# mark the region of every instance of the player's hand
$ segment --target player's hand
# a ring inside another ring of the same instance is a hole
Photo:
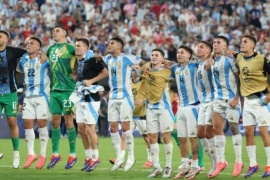
[[[140,66],[138,65],[134,65],[131,67],[135,70],[140,69]]]
[[[227,57],[228,55],[230,57],[231,56],[235,56],[233,55],[237,53],[236,52],[232,50],[228,49],[228,51],[227,49],[225,53]]]
[[[97,61],[103,61],[103,57],[99,55],[95,55],[94,57],[96,60]]]
[[[207,70],[211,70],[211,66],[214,60],[210,55],[210,58],[207,59],[204,64],[204,69]]]
[[[270,101],[270,93],[266,93],[265,96],[264,101],[265,103],[269,103]]]
[[[239,102],[239,98],[237,95],[236,97],[229,101],[229,106],[232,108],[234,108],[238,106]]]
[[[76,72],[73,73],[69,76],[74,80],[76,80],[77,76]]]
[[[40,59],[40,63],[42,63],[46,62],[48,58],[46,54],[47,53],[41,52],[39,52]]]
[[[91,78],[90,80],[83,80],[84,85],[87,86],[91,86],[92,84]]]
[[[163,63],[164,68],[171,69],[171,67],[175,62],[167,60],[164,60]]]

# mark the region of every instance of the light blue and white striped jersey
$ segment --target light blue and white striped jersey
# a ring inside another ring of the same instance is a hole
[[[198,103],[199,103],[199,97],[197,89],[198,83],[196,72],[197,72],[198,64],[193,62],[189,62],[186,66],[180,66],[180,67],[176,65],[172,67],[172,71],[175,77],[176,82],[179,96],[179,106],[183,107],[185,106],[192,105]]]
[[[201,96],[200,102],[203,103],[207,102],[211,102],[214,98],[214,88],[212,72],[211,70],[205,70],[204,67],[205,61],[200,61],[198,65],[197,73],[198,83],[198,90]]]
[[[17,66],[17,71],[24,74],[24,75],[25,97],[36,96],[49,96],[50,88],[49,67],[49,65],[48,60],[41,64],[38,59],[38,57],[31,59],[29,57],[26,52],[22,57],[20,61]]]
[[[216,58],[213,66],[212,67],[212,71],[214,79],[214,87],[215,91],[214,98],[219,99],[225,100],[232,99],[236,96],[237,86],[236,78],[234,74],[234,73],[238,72],[238,68],[236,66],[236,61],[234,57],[230,57],[222,55]]]
[[[115,57],[110,54],[106,55],[105,58],[105,62],[108,66],[109,77],[110,97],[112,99],[114,99],[125,98],[125,97],[134,99],[133,98],[131,84],[131,78],[132,66],[140,63],[140,58],[137,57],[131,54],[126,54],[122,53],[117,57]]]

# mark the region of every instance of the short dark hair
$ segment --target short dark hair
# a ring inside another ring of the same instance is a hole
[[[213,48],[212,44],[206,41],[201,41],[199,42],[205,44],[209,49],[210,47],[210,52],[212,52]]]
[[[191,55],[189,59],[191,59],[193,55],[193,50],[189,47],[185,45],[181,45],[181,47],[180,45],[178,49],[183,48],[181,49],[185,49],[185,51],[186,51]]]
[[[218,38],[224,40],[227,46],[229,45],[229,41],[228,38],[222,35],[219,35],[214,38]]]
[[[42,43],[40,39],[37,37],[34,36],[29,38],[35,40],[39,43],[41,49],[42,46]]]
[[[158,48],[156,48],[152,50],[152,52],[156,51],[160,52],[160,53],[162,56],[163,58],[165,55],[164,51]]]
[[[124,47],[124,41],[119,37],[114,37],[110,40],[112,40],[116,41],[121,44],[122,48]]]
[[[60,28],[66,32],[66,38],[68,35],[68,31],[65,27],[58,25],[57,25],[53,28],[55,29],[56,28]]]
[[[6,35],[9,40],[10,36],[8,32],[3,30],[0,30],[0,33],[2,33]]]
[[[88,39],[84,38],[79,38],[75,40],[77,41],[76,42],[80,41],[84,44],[89,48],[90,45]]]
[[[251,35],[244,35],[242,38],[246,37],[247,38],[251,40],[254,44],[255,45],[256,45],[257,41],[255,37]]]

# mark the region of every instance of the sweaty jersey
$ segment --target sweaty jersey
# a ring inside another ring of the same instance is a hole
[[[207,102],[211,102],[214,98],[214,89],[213,80],[212,71],[210,70],[206,70],[204,69],[204,65],[205,61],[200,61],[198,65],[197,73],[198,83],[198,90],[201,95],[201,97],[200,102],[204,103]]]
[[[108,66],[109,80],[110,94],[110,98],[114,99],[125,98],[125,97],[130,98],[132,98],[128,100],[132,101],[133,95],[132,96],[131,79],[132,65],[139,64],[141,60],[137,57],[133,55],[129,54],[129,55],[122,53],[117,57],[115,57],[110,54],[108,54],[105,58],[105,62]]]
[[[198,66],[197,63],[189,62],[188,64],[184,66],[180,66],[180,67],[176,65],[172,67],[172,71],[174,75],[176,82],[179,95],[179,106],[183,107],[185,106],[192,105],[198,103],[199,103],[199,97],[197,89],[197,86],[198,82],[196,73],[197,71]]]
[[[87,59],[83,58],[82,60],[79,60],[78,64],[77,75],[77,79],[80,83],[81,81],[91,79],[99,75],[100,72],[105,68],[102,63],[94,58],[91,58]],[[91,100],[89,99],[93,98],[94,101],[100,101],[100,97],[98,92],[96,93],[91,93],[91,97],[88,95],[84,96],[83,99],[86,102],[90,102]],[[96,82],[91,85],[96,85],[99,83],[97,82]]]
[[[236,66],[236,62],[234,57],[222,56],[220,56],[215,59],[214,65],[212,67],[212,71],[214,79],[214,84],[215,92],[214,97],[217,99],[221,99],[225,100],[232,99],[236,96],[237,86],[236,78],[234,74],[234,73],[238,72],[238,68]]]
[[[11,47],[7,46],[5,50],[1,51],[0,52],[0,94],[5,94],[15,92],[17,91],[16,79],[15,76],[17,63],[17,59],[21,57],[26,51],[22,49],[18,48]]]
[[[47,52],[47,56],[49,57],[49,61],[51,74],[51,89],[53,90],[66,91],[74,91],[76,82],[70,76],[74,71],[74,67],[76,62],[74,45],[73,47],[71,44],[66,43],[63,43],[59,44],[55,44],[49,47],[49,48]]]
[[[24,75],[25,97],[34,96],[47,96],[49,95],[50,87],[49,68],[49,64],[46,60],[42,65],[36,56],[34,59],[30,59],[26,52],[22,57],[17,67],[17,71],[24,74]]]

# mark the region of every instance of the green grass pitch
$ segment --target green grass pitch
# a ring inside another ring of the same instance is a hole
[[[12,147],[10,139],[0,139],[0,150],[4,156],[0,161],[0,179],[6,180],[13,179],[34,179],[43,180],[53,179],[57,180],[66,179],[81,179],[79,180],[88,179],[103,180],[118,179],[122,180],[127,179],[147,179],[147,177],[153,168],[147,169],[142,167],[146,159],[146,149],[144,140],[139,137],[135,139],[135,154],[136,162],[134,166],[130,171],[124,172],[122,169],[114,171],[110,170],[112,166],[108,160],[116,156],[110,138],[99,138],[99,150],[101,162],[96,168],[95,170],[89,173],[80,171],[80,170],[83,165],[85,156],[83,146],[80,138],[77,139],[77,154],[78,160],[73,169],[65,170],[64,167],[67,160],[69,149],[67,139],[61,139],[60,146],[60,153],[63,159],[52,169],[48,170],[46,167],[40,170],[35,169],[36,160],[29,169],[23,169],[23,165],[27,154],[25,139],[20,139],[20,149],[21,163],[19,169],[12,169]],[[234,165],[234,149],[233,149],[231,137],[227,137],[226,152],[226,159],[229,164],[228,168],[221,173],[216,179],[225,180],[223,179],[233,178],[232,173]],[[261,176],[263,172],[266,161],[265,152],[260,137],[256,137],[257,145],[257,160],[262,169],[250,179],[262,179]],[[174,146],[173,153],[173,161],[172,165],[173,171],[171,178],[177,173],[177,168],[181,159],[179,149],[173,141]],[[201,172],[196,178],[201,180],[208,179],[206,176],[209,170],[210,162],[206,154],[205,153],[204,158],[205,171]],[[243,159],[245,166],[241,176],[234,179],[244,179],[244,174],[246,171],[249,164],[245,146],[245,139],[243,136]],[[165,163],[164,146],[161,143],[160,148],[160,157],[161,165],[164,169]],[[49,140],[47,151],[47,159],[45,167],[49,162],[49,159],[51,155],[51,140]],[[36,138],[35,145],[35,152],[39,154],[39,140]],[[162,175],[157,177],[158,179],[162,179]]]

